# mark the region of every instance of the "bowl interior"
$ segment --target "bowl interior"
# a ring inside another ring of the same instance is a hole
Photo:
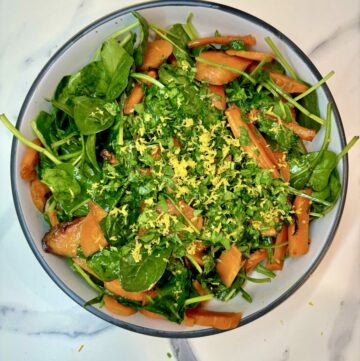
[[[202,36],[212,35],[217,30],[224,34],[253,34],[257,39],[256,48],[262,50],[268,49],[263,39],[267,36],[271,36],[283,54],[294,67],[302,79],[313,84],[319,80],[316,70],[307,58],[303,58],[300,52],[286,38],[269,26],[254,18],[238,11],[222,8],[214,5],[186,2],[187,5],[174,5],[168,4],[146,4],[139,12],[150,22],[164,27],[177,22],[184,22],[188,14],[192,11],[194,24]],[[286,260],[284,268],[270,284],[259,285],[248,283],[245,289],[253,296],[253,302],[249,304],[239,296],[227,303],[211,302],[209,307],[214,310],[243,312],[244,317],[242,325],[267,312],[293,292],[309,275],[315,267],[329,245],[334,234],[342,210],[343,202],[339,202],[333,211],[324,218],[313,222],[311,228],[311,246],[308,255],[299,258]],[[34,138],[29,122],[35,118],[40,110],[49,110],[49,104],[43,99],[51,97],[57,84],[64,75],[73,73],[89,62],[94,52],[104,39],[113,32],[133,22],[135,18],[129,13],[120,11],[92,25],[67,43],[50,61],[39,76],[25,101],[17,126],[27,137]],[[15,201],[20,221],[29,243],[40,262],[57,284],[74,299],[81,304],[95,296],[95,292],[70,270],[64,259],[45,253],[41,247],[41,240],[47,229],[41,215],[35,208],[31,200],[29,185],[20,179],[18,172],[20,161],[25,150],[24,146],[15,141],[13,150],[12,169],[12,177]],[[105,309],[100,309],[95,306],[89,308],[92,312],[105,319],[120,326],[140,332],[160,336],[189,337],[210,334],[217,331],[200,327],[188,328],[165,321],[149,319],[138,313],[129,317],[121,318],[108,313]],[[331,149],[337,152],[342,148],[344,141],[340,119],[335,111],[333,118]],[[320,108],[323,117],[327,102],[331,96],[326,86],[318,90]],[[347,179],[346,159],[340,163],[338,168],[343,184],[342,198],[344,198]],[[317,149],[322,140],[322,131],[309,148]]]

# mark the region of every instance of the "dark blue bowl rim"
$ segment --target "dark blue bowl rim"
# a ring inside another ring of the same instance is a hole
[[[322,76],[310,59],[288,38],[281,32],[261,19],[242,11],[228,6],[206,1],[168,0],[164,1],[153,1],[134,5],[111,13],[97,20],[86,27],[71,38],[55,53],[42,69],[27,94],[20,111],[16,125],[18,129],[23,121],[25,112],[30,102],[32,96],[39,83],[55,61],[69,48],[73,45],[83,36],[101,25],[129,12],[156,7],[175,6],[185,6],[211,8],[230,13],[250,21],[264,28],[286,43],[294,52],[301,57],[316,78],[320,80]],[[323,258],[330,246],[337,230],[343,211],[346,198],[348,181],[348,159],[347,154],[343,159],[342,191],[334,223],[331,228],[330,234],[322,250],[310,267],[299,280],[279,297],[259,311],[243,318],[239,326],[243,326],[261,317],[279,305],[299,289],[315,270]],[[16,186],[17,169],[15,169],[15,162],[18,142],[15,137],[12,143],[10,168],[12,192],[15,206],[21,227],[28,243],[38,261],[53,281],[70,297],[81,306],[86,302],[63,283],[57,276],[38,252],[34,241],[31,236],[22,211]],[[91,306],[85,308],[95,315],[110,323],[128,330],[147,335],[170,338],[189,338],[206,336],[224,332],[220,330],[210,328],[206,329],[189,331],[170,331],[156,330],[132,324],[112,317],[102,312],[96,308]],[[333,111],[340,136],[341,146],[344,147],[346,143],[346,138],[340,115],[333,97],[326,83],[323,88],[327,98],[333,105]]]

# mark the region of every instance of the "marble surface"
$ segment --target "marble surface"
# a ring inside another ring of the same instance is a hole
[[[109,354],[119,360],[167,360],[179,353],[180,361],[205,360],[300,361],[308,360],[353,361],[360,359],[360,283],[359,279],[360,265],[360,168],[358,164],[360,157],[360,145],[351,152],[348,196],[342,220],[332,246],[313,276],[289,299],[270,313],[253,323],[224,334],[186,341],[171,346],[168,340],[139,335],[110,325],[92,315],[74,303],[53,283],[37,262],[25,240],[16,217],[12,199],[9,174],[11,137],[4,129],[0,128],[0,258],[0,361],[39,360],[98,360]],[[360,132],[358,109],[360,98],[360,4],[358,0],[329,1],[325,0],[270,0],[222,0],[222,3],[239,8],[263,19],[285,33],[307,53],[323,75],[333,69],[337,74],[328,82],[338,105],[348,139]],[[34,78],[52,54],[70,37],[89,23],[110,12],[135,3],[129,0],[0,0],[0,112],[6,113],[11,120],[15,121],[24,98]]]

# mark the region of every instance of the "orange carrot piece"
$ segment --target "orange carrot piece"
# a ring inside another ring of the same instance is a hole
[[[59,220],[58,219],[55,211],[48,211],[47,213],[51,226],[54,227],[58,225],[59,224]]]
[[[272,237],[276,236],[277,233],[274,227],[270,227],[261,231],[261,235],[267,237]]]
[[[61,223],[54,227],[48,232],[45,235],[42,241],[42,245],[45,252],[48,252],[62,256],[76,257],[78,248],[80,244],[81,232],[83,223],[85,218],[77,218],[71,221],[67,222]]]
[[[32,181],[36,179],[37,178],[36,171],[36,166],[39,162],[39,156],[38,152],[31,148],[26,148],[24,155],[21,161],[20,170],[20,175],[23,180],[28,181]],[[33,143],[39,146],[43,146],[42,145],[39,139],[35,139],[34,138]]]
[[[112,313],[122,316],[129,316],[137,312],[136,310],[130,307],[122,305],[122,304],[112,297],[107,295],[105,295],[103,299],[106,309]]]
[[[303,127],[296,122],[296,120],[293,120],[290,122],[283,121],[282,123],[285,127],[289,129],[303,140],[312,141],[315,137],[317,132],[313,129],[311,129]]]
[[[280,247],[275,247],[273,250],[273,259],[271,264],[268,259],[266,267],[267,268],[271,270],[282,270],[284,262],[284,258],[288,247],[287,244],[284,245]],[[278,234],[276,238],[275,243],[276,246],[284,243],[287,242],[288,238],[288,225],[284,224],[281,230]]]
[[[141,65],[140,70],[147,70],[151,68],[157,68],[172,54],[173,50],[173,46],[168,41],[161,39],[149,43],[145,52],[143,64]]]
[[[200,81],[204,81],[210,84],[215,85],[223,85],[228,83],[232,81],[241,75],[232,71],[215,66],[210,65],[197,61],[196,64],[196,79]],[[239,70],[244,71],[248,67],[251,62],[251,60],[244,59],[228,55],[221,51],[203,51],[199,57],[206,60],[219,64],[230,66]]]
[[[194,318],[188,317],[185,313],[185,316],[182,322],[181,321],[181,325],[185,326],[189,326],[190,327],[194,326],[195,322]]]
[[[266,59],[266,62],[270,62],[274,59],[274,55],[270,54],[271,53],[266,53],[254,51],[240,50],[233,50],[231,49],[226,51],[227,54],[232,56],[236,56],[251,60],[258,61],[262,61]]]
[[[119,296],[135,301],[145,301],[143,300],[147,297],[144,297],[149,293],[145,291],[139,292],[129,292],[124,290],[121,285],[119,280],[118,279],[114,279],[114,280],[108,282],[104,282],[104,287],[113,293]]]
[[[203,326],[207,326],[222,330],[232,329],[238,326],[240,322],[242,315],[241,313],[229,312],[219,312],[206,310],[202,308],[198,308],[194,309],[189,309],[185,312],[187,317],[193,319],[195,324]]]
[[[226,108],[226,98],[225,93],[224,86],[220,85],[209,85],[210,92],[216,95],[211,98],[212,104],[213,106],[220,110],[225,110]]]
[[[261,249],[252,253],[248,259],[246,260],[245,265],[246,272],[250,272],[251,271],[261,262],[266,259],[267,255],[267,253],[266,249]]]
[[[310,240],[309,239],[309,223],[310,201],[309,199],[300,196],[296,196],[294,201],[293,206],[295,213],[295,219],[293,223],[289,225],[288,230],[288,250],[289,256],[294,257],[303,255],[308,252]],[[309,195],[312,193],[311,189],[304,189],[303,192]]]
[[[45,207],[47,196],[51,191],[50,191],[49,187],[38,179],[37,178],[31,182],[31,194],[32,200],[37,209],[41,212],[43,212]]]
[[[193,40],[188,43],[188,47],[191,48],[195,48],[211,44],[218,44],[225,45],[231,42],[232,41],[243,41],[245,45],[251,46],[256,44],[256,38],[251,35],[229,35],[227,36],[214,36],[201,38]]]
[[[242,145],[242,147],[257,163],[260,168],[272,170],[272,174],[274,178],[279,178],[279,173],[275,165],[269,157],[266,149],[269,148],[266,146],[264,147],[260,138],[258,134],[253,130],[253,126],[249,124],[242,120],[241,115],[241,111],[236,105],[232,105],[231,107],[227,109],[225,113],[227,117],[229,124],[235,138],[240,138],[240,127],[246,130],[250,138],[251,144],[247,145]]]
[[[93,202],[89,202],[90,211],[84,220],[81,231],[81,239],[80,244],[84,254],[87,257],[105,247],[109,244],[108,243],[100,227],[99,222],[106,216],[106,212]]]
[[[291,93],[301,93],[305,92],[308,88],[308,86],[293,79],[285,75],[279,73],[273,72],[269,72],[270,76],[270,77],[275,83],[277,85],[281,88],[286,92]]]
[[[289,182],[290,180],[290,169],[288,164],[286,160],[286,153],[284,152],[273,152],[274,155],[276,160],[277,167],[279,170],[281,175],[285,182]]]
[[[140,313],[149,318],[158,319],[164,319],[166,318],[162,315],[158,313],[153,312],[145,309],[142,309],[138,311],[140,312]]]
[[[135,83],[135,84],[125,102],[124,107],[124,114],[128,115],[134,112],[134,105],[141,103],[142,100],[144,95],[144,91],[139,83]]]
[[[240,270],[243,264],[242,260],[242,256],[241,252],[234,243],[229,250],[224,250],[221,254],[216,265],[216,269],[222,281],[228,289],[232,284]]]

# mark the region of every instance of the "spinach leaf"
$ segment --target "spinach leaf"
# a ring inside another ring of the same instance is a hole
[[[317,93],[316,91],[311,92],[311,93],[299,100],[299,103],[311,113],[315,115],[320,116]],[[317,131],[321,128],[321,125],[317,122],[313,120],[306,115],[301,112],[299,112],[297,119],[300,125],[307,128],[314,129]],[[309,84],[305,83],[306,85],[310,86]]]
[[[179,48],[185,50],[183,51],[180,50],[176,47],[173,48],[173,53],[177,60],[178,59],[189,59],[188,53],[187,44],[190,40],[190,38],[184,29],[182,24],[174,24],[170,29],[168,35],[169,39],[173,41]]]
[[[109,128],[113,124],[114,120],[114,116],[106,109],[109,104],[104,100],[97,98],[91,98],[84,96],[80,96],[73,99],[75,105],[74,108],[74,116],[75,122],[81,134],[85,135],[89,135],[97,133]]]
[[[183,320],[185,312],[185,300],[189,297],[191,289],[191,272],[178,260],[171,260],[166,272],[159,282],[157,289],[157,295],[154,300],[145,307],[145,308],[149,310],[160,314],[172,321],[179,323]]]
[[[64,163],[58,165],[54,168],[47,168],[43,170],[42,175],[42,180],[51,190],[55,199],[59,201],[64,201],[73,200],[81,192],[81,188],[79,184],[76,180],[74,174],[75,171],[73,165]]]
[[[276,60],[274,60],[271,62],[266,64],[266,70],[276,72],[281,74],[286,75],[286,71],[284,67],[281,64],[281,63]]]
[[[231,41],[227,44],[222,46],[221,49],[222,50],[230,50],[228,49],[235,50],[247,50],[247,48],[244,42],[240,40],[234,40],[232,41]]]
[[[51,136],[53,132],[54,118],[53,116],[48,113],[44,111],[41,111],[36,118],[31,124],[34,131],[40,140],[41,142],[45,147],[47,149],[51,152],[52,152],[51,145],[52,141]]]
[[[100,172],[100,168],[97,161],[96,154],[96,134],[92,134],[88,136],[85,142],[85,150],[87,158],[94,168],[95,169]]]
[[[109,281],[113,280],[117,278],[119,274],[120,264],[120,253],[115,247],[109,248],[111,249],[106,248],[94,254],[87,260],[87,264],[91,270],[92,270],[99,276],[101,280],[105,281]]]
[[[119,279],[124,290],[131,292],[136,292],[148,290],[159,280],[164,273],[171,250],[171,248],[155,249],[150,256],[147,251],[141,251],[141,261],[136,262],[132,254],[129,254],[120,258],[120,268]]]
[[[333,151],[326,150],[322,156],[319,162],[315,167],[313,171],[309,180],[309,184],[313,190],[317,191],[321,191],[327,186],[329,182],[330,176],[337,164],[337,156]]]
[[[144,56],[147,46],[149,34],[149,27],[148,23],[145,18],[141,16],[138,12],[132,12],[133,16],[137,18],[140,24],[140,29],[139,44],[137,48],[135,49],[134,56],[135,64],[138,66],[142,65],[143,63]]]

